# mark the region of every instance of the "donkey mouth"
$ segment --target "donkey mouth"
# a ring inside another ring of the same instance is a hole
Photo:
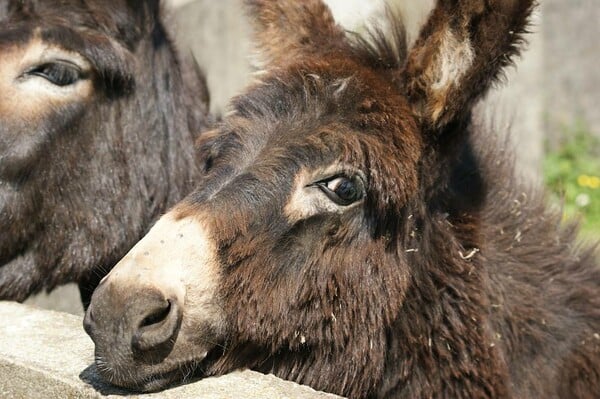
[[[169,365],[164,365],[148,371],[144,372],[140,370],[137,374],[132,375],[128,372],[122,373],[111,371],[105,366],[101,368],[98,365],[97,368],[104,380],[112,384],[134,392],[155,392],[168,388],[186,384],[203,378],[211,375],[210,371],[211,367],[222,354],[220,349],[205,352],[199,356],[195,356]],[[130,376],[126,380],[123,376]],[[135,369],[136,365],[131,368]]]
[[[121,374],[108,371],[100,372],[104,380],[115,386],[134,392],[154,392],[162,390],[168,387],[175,386],[189,382],[189,380],[198,378],[198,372],[201,368],[202,360],[183,362],[160,371],[155,370],[145,373],[139,373],[136,375],[127,376],[131,378],[124,378]]]

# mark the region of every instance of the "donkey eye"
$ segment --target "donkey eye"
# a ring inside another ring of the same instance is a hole
[[[54,85],[62,87],[74,84],[83,77],[80,68],[73,64],[65,62],[49,62],[34,67],[26,72],[27,75],[42,77]]]
[[[337,204],[342,206],[346,206],[359,201],[364,197],[365,193],[364,185],[361,179],[358,177],[349,178],[344,176],[340,176],[317,183],[317,185],[327,196],[331,200]]]

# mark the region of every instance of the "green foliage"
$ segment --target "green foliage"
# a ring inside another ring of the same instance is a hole
[[[544,176],[546,184],[552,194],[553,200],[563,204],[565,218],[581,217],[583,233],[594,237],[600,237],[600,141],[595,137],[582,125],[578,125],[573,128],[567,130],[563,140],[557,150],[551,150],[547,152],[544,162]]]

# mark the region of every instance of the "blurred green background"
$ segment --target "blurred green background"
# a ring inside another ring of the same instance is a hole
[[[572,126],[564,128],[564,133],[557,143],[551,144],[547,141],[543,165],[544,181],[550,192],[550,201],[562,207],[565,220],[580,219],[582,230],[582,235],[592,239],[600,237],[600,139],[592,133],[587,125],[581,121]]]

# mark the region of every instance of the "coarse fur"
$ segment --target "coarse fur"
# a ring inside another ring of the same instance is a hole
[[[204,77],[193,60],[181,59],[161,20],[160,1],[91,0],[75,1],[33,0],[16,1],[0,0],[0,53],[4,56],[0,70],[4,84],[0,100],[0,300],[23,300],[33,293],[70,282],[78,282],[85,306],[98,282],[147,230],[160,214],[186,194],[198,173],[193,142],[208,123],[208,99]],[[80,68],[76,81],[64,85],[53,85],[50,79],[62,79]]]
[[[519,51],[534,2],[522,0],[439,0],[416,43],[408,50],[400,20],[392,16],[395,34],[393,42],[376,33],[369,39],[344,35],[321,0],[246,0],[264,59],[260,80],[232,102],[230,115],[213,131],[201,137],[199,144],[206,171],[195,191],[166,215],[108,275],[95,293],[83,324],[95,343],[98,372],[111,383],[139,390],[155,390],[187,377],[191,368],[200,376],[223,374],[241,368],[250,368],[351,398],[592,398],[600,396],[600,276],[596,249],[576,243],[576,226],[562,226],[559,211],[546,209],[543,192],[518,181],[509,152],[489,130],[472,122],[471,109]],[[139,268],[162,277],[167,269],[178,279],[131,277]],[[205,278],[218,288],[195,289]],[[170,253],[169,265],[152,260]],[[148,347],[162,348],[160,357]],[[342,180],[347,190],[335,191]]]

